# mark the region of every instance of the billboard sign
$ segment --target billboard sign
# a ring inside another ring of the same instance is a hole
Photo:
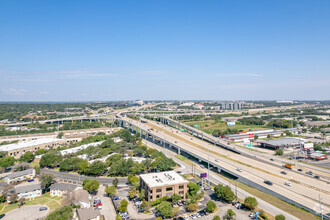
[[[200,176],[200,178],[206,178],[207,177],[207,173],[201,173]]]
[[[227,124],[228,126],[235,125],[235,122],[227,122]]]

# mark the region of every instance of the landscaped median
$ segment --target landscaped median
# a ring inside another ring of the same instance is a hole
[[[48,207],[49,207],[50,211],[52,211],[60,207],[62,198],[56,196],[52,197],[51,198],[49,193],[47,193],[39,197],[37,197],[33,199],[27,199],[25,202],[24,206],[33,205],[44,205]],[[12,204],[4,203],[0,205],[0,214],[3,214],[8,212],[14,209],[19,207],[18,203],[16,203]]]

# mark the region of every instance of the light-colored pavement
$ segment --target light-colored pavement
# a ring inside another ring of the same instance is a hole
[[[24,206],[20,208],[15,209],[7,213],[3,219],[4,220],[35,220],[40,219],[48,215],[49,211],[49,207],[46,211],[39,211],[40,206],[41,207],[45,207],[45,205],[31,205],[27,206]]]
[[[192,167],[191,169],[191,165],[180,160],[175,157],[175,153],[167,149],[165,149],[149,141],[143,140],[143,143],[150,147],[154,148],[165,153],[167,157],[169,157],[182,166],[182,164],[185,168],[181,169],[183,173],[191,173]],[[283,214],[287,219],[294,220],[299,220],[296,217],[264,201],[260,198],[257,198],[258,202],[258,207],[264,210],[270,214],[272,215]],[[233,191],[234,193],[236,189],[236,187],[231,184],[226,180],[220,177],[215,173],[210,171],[210,181],[216,184],[220,183],[225,185],[229,185]],[[249,196],[255,197],[255,196],[239,188],[237,188],[237,194],[239,198],[243,198],[243,199]],[[205,172],[205,171],[201,169],[198,165],[195,165],[195,167],[194,172],[198,175]]]
[[[105,190],[105,186],[103,186],[101,185],[98,190],[96,197],[101,199],[102,204],[102,208],[100,211],[103,216],[104,214],[105,220],[112,220],[116,218],[116,212],[111,200],[106,194],[104,190]]]
[[[263,180],[270,180],[275,184],[271,186],[266,185],[265,187],[275,191],[293,200],[297,200],[318,212],[319,211],[318,196],[320,194],[325,204],[330,204],[330,193],[328,190],[328,186],[325,182],[316,180],[316,179],[297,174],[287,170],[288,175],[286,176],[279,174],[283,170],[279,167],[277,167],[261,162],[230,152],[196,138],[194,138],[182,132],[175,133],[170,131],[177,130],[167,126],[156,125],[153,121],[152,126],[155,130],[159,135],[166,136],[166,140],[170,141],[174,138],[182,149],[187,149],[195,154],[204,158],[208,158],[207,149],[210,149],[211,153],[210,157],[210,161],[221,166],[232,172],[240,175],[244,175],[244,177],[262,185],[264,185]],[[302,183],[300,184],[292,183],[292,187],[288,187],[284,185],[285,182],[290,180],[291,176],[295,180]],[[226,155],[240,162],[239,163],[216,155],[216,153],[221,153],[222,155]],[[183,143],[181,140],[175,139],[178,135],[182,138],[187,139]],[[243,169],[242,173],[235,170],[239,167]],[[328,206],[324,206],[324,210],[328,210]],[[246,167],[244,163],[250,163]],[[216,158],[220,162],[215,162]],[[261,171],[260,169],[267,171],[265,172]],[[321,190],[313,190],[318,188]],[[256,166],[259,169],[255,169]],[[275,173],[275,177],[272,173]],[[310,197],[313,200],[309,200]],[[198,147],[194,146],[197,144]],[[191,142],[191,144],[187,143]]]

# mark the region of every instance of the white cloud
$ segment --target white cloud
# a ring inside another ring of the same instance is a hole
[[[26,95],[27,91],[24,89],[20,89],[8,88],[4,88],[3,87],[2,92],[8,95],[12,95],[19,96]]]

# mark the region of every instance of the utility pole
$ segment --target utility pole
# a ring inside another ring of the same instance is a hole
[[[235,190],[236,198],[236,202],[238,200],[237,193],[237,181],[235,181]]]
[[[210,147],[208,147],[208,182],[210,187],[210,174],[209,170],[210,168],[209,157],[210,151]]]
[[[319,195],[319,199],[320,207],[321,219],[323,220],[323,215],[322,206],[320,194]]]

